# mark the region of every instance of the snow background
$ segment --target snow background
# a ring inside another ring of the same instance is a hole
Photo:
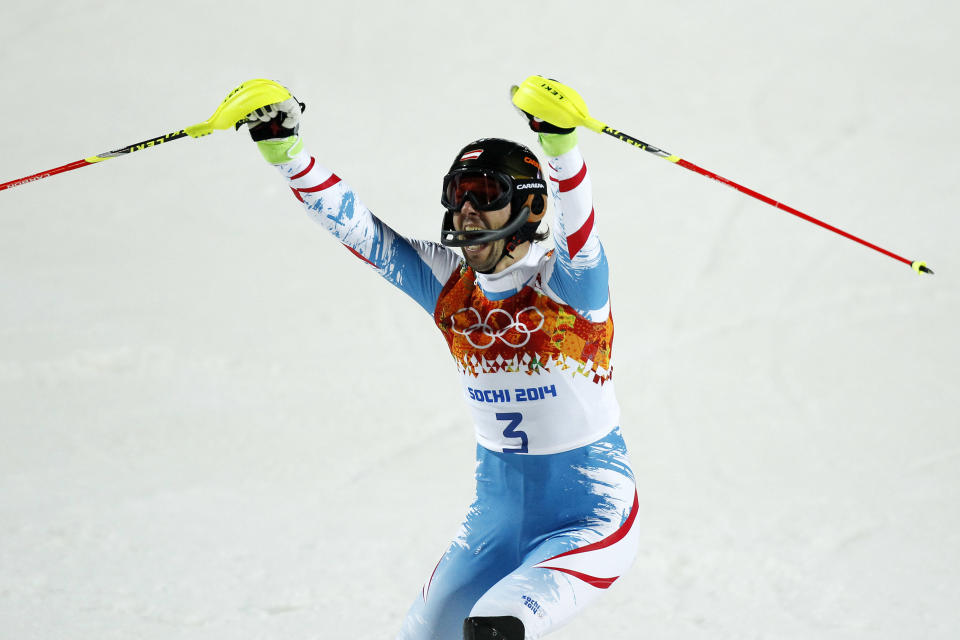
[[[631,573],[555,638],[948,639],[960,634],[960,434],[957,405],[960,164],[956,69],[960,7],[944,0],[764,2],[750,0],[598,3],[312,2],[36,2],[5,4],[0,22],[3,122],[0,126],[0,182],[202,122],[237,83],[260,76],[280,80],[309,104],[302,132],[317,158],[347,180],[375,212],[408,236],[438,237],[440,179],[460,145],[487,134],[535,142],[508,102],[508,86],[538,72],[576,87],[600,120],[911,259],[925,259],[938,275],[920,278],[904,265],[615,140],[583,130],[580,144],[593,175],[598,223],[611,262],[618,391],[640,490],[641,551]],[[0,193],[0,637],[25,639],[390,638],[455,530],[472,495],[473,437],[452,362],[430,318],[313,225],[243,133],[216,132]]]

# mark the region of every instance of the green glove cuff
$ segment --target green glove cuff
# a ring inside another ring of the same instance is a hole
[[[577,145],[578,140],[576,129],[572,132],[563,134],[539,133],[538,136],[540,144],[544,151],[551,157],[556,157],[564,154],[570,151]]]
[[[274,165],[278,165],[288,162],[303,149],[303,143],[300,135],[295,135],[282,139],[271,139],[258,141],[257,145],[262,155],[267,162]]]

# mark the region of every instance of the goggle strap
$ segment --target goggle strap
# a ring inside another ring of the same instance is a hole
[[[532,179],[518,178],[513,179],[514,185],[514,189],[517,194],[541,193],[546,195],[547,191],[545,180],[533,178]]]

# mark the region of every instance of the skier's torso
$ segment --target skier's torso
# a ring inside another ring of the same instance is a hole
[[[477,274],[463,266],[462,258],[447,246],[401,236],[366,208],[348,185],[304,151],[278,168],[311,216],[357,256],[375,268],[379,274],[412,297],[435,320],[447,342],[461,376],[465,398],[472,413],[479,443],[492,451],[537,454],[563,452],[598,440],[619,425],[619,410],[614,394],[610,364],[613,330],[609,299],[607,262],[595,228],[590,177],[577,148],[549,160],[549,186],[556,209],[554,232],[556,251],[548,252],[537,242],[532,243],[526,255],[499,274]]]
[[[552,266],[553,256],[534,244],[526,256],[508,271],[492,277],[512,280],[517,286],[517,292],[501,300],[489,298],[482,285],[492,276],[479,276],[467,267],[454,271],[439,297],[434,318],[445,338],[461,377],[466,401],[471,410],[479,444],[494,451],[543,454],[569,450],[597,440],[619,424],[619,410],[614,393],[610,360],[614,325],[609,313],[603,322],[591,322],[567,305],[551,298],[543,287],[544,276]]]

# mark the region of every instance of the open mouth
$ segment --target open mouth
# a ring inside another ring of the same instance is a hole
[[[472,253],[476,253],[486,247],[486,243],[483,244],[467,245],[462,248]],[[486,229],[480,226],[470,224],[472,225],[465,225],[463,228],[464,231],[481,231]]]

